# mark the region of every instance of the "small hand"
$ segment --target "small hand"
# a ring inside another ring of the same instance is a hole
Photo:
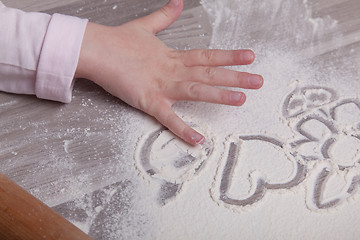
[[[244,93],[217,88],[216,86],[236,87],[250,89],[259,89],[263,83],[263,78],[257,75],[220,68],[218,66],[240,65],[251,64],[254,60],[254,53],[250,50],[199,50],[179,51],[169,48],[154,35],[168,27],[180,16],[183,5],[182,0],[172,0],[161,9],[145,17],[137,19],[117,27],[108,27],[92,23],[88,24],[84,38],[77,70],[76,76],[89,79],[101,86],[107,91],[132,106],[141,110],[154,117],[175,134],[190,144],[202,144],[205,140],[203,136],[191,128],[180,118],[175,113],[171,107],[178,100],[199,101],[237,106],[243,105],[246,98]]]

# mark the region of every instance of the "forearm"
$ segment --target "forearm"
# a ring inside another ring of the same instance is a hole
[[[108,28],[112,28],[101,25],[95,23],[89,22],[86,27],[80,51],[79,59],[77,65],[75,73],[75,78],[85,78],[91,80],[93,80],[98,72],[101,71],[101,61],[98,61],[102,54],[103,49],[101,49],[101,42],[104,35],[104,31]]]

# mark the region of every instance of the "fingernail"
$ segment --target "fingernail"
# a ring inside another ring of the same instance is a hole
[[[244,101],[245,95],[242,93],[232,93],[231,96],[231,101],[234,103],[241,103],[241,105]]]
[[[261,76],[257,75],[250,75],[248,81],[249,79],[249,84],[253,87],[257,87],[261,86],[263,80]]]
[[[203,144],[205,140],[205,138],[200,134],[196,132],[194,132],[191,138],[192,139],[192,143],[193,142],[196,144]]]
[[[180,2],[180,0],[170,0],[169,3],[171,6],[175,7],[179,6]]]
[[[251,62],[253,62],[255,58],[253,51],[249,50],[245,52],[244,56],[246,60],[246,61]]]

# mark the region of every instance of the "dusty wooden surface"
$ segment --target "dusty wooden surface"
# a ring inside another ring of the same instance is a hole
[[[118,205],[107,213],[121,211],[115,209],[128,208],[127,203],[121,203],[120,193],[128,193],[133,185],[126,178],[127,169],[133,167],[132,155],[138,136],[129,137],[124,133],[128,126],[129,121],[139,121],[146,116],[105,93],[102,89],[85,80],[80,80],[76,83],[73,102],[67,105],[37,99],[32,96],[23,96],[0,93],[0,170],[6,175],[67,218],[77,223],[90,216],[84,209],[72,208],[75,199],[90,198],[100,201],[104,201],[101,196],[111,189],[116,192],[112,196],[120,194],[114,201],[106,202],[107,205]],[[75,0],[56,1],[52,0],[4,0],[4,4],[10,7],[15,7],[28,11],[56,12],[88,18],[92,21],[108,25],[117,25],[149,13],[162,5],[167,1],[145,0],[109,0],[105,1]],[[360,50],[360,2],[356,0],[319,0],[310,2],[315,17],[329,15],[338,21],[341,31],[339,39],[326,42],[318,48],[313,49],[311,58],[327,55],[331,59],[331,52],[342,47],[344,54]],[[185,10],[181,18],[168,30],[159,34],[160,38],[172,47],[182,49],[208,47],[211,35],[211,25],[199,2],[195,0],[187,0],[185,4]],[[96,218],[89,232],[96,239],[102,239],[102,224],[116,224],[104,215]],[[358,53],[354,58],[354,64],[360,64],[360,57]],[[339,32],[329,32],[331,36]]]

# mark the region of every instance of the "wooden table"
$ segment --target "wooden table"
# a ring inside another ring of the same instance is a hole
[[[127,219],[137,218],[139,222],[146,221],[146,216],[142,216],[139,212],[132,213],[134,192],[140,187],[133,179],[138,174],[134,166],[133,153],[141,132],[146,132],[152,119],[114,98],[89,81],[81,79],[75,85],[73,102],[66,105],[54,102],[40,100],[33,96],[29,96],[0,93],[0,170],[8,177],[96,239],[107,239],[115,236],[109,231],[114,227],[123,228],[128,227]],[[167,1],[145,0],[106,0],[102,1],[82,0],[66,0],[62,1],[46,0],[4,0],[5,5],[22,9],[26,11],[42,11],[50,14],[55,12],[88,18],[92,21],[108,25],[118,25],[151,12],[163,5]],[[355,51],[353,64],[360,64],[360,2],[356,0],[310,0],[314,17],[328,15],[337,20],[343,35],[338,41],[330,41],[313,50],[311,58],[327,55],[331,59],[331,52],[342,47],[344,55]],[[180,49],[205,48],[209,46],[212,30],[211,23],[198,0],[185,0],[185,11],[177,22],[167,30],[158,35],[169,46]],[[335,35],[339,32],[330,32],[329,35]],[[141,223],[137,230],[141,232]],[[119,238],[126,237],[120,234]]]

